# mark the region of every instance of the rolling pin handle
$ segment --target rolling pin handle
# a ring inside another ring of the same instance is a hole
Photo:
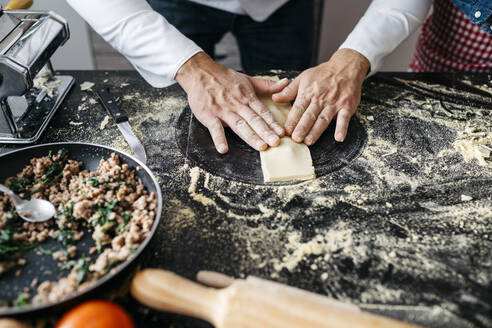
[[[215,325],[217,322],[221,322],[223,314],[221,293],[212,288],[205,287],[190,280],[181,277],[169,271],[158,269],[147,269],[138,272],[132,282],[130,289],[132,296],[142,303],[155,309],[191,316],[205,320]]]
[[[210,287],[219,288],[225,288],[231,285],[235,280],[235,279],[231,277],[221,273],[211,271],[207,271],[203,270],[197,273],[196,279],[201,283]]]

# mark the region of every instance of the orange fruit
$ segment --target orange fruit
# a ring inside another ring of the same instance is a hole
[[[108,301],[97,300],[95,301],[88,301],[77,306],[64,315],[57,324],[56,328],[134,328],[134,325],[130,317],[120,306]]]

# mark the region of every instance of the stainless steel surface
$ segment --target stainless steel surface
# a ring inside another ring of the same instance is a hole
[[[126,122],[117,123],[118,128],[119,128],[128,144],[129,144],[136,157],[145,164],[146,164],[147,160],[147,158],[144,147],[143,146],[140,141],[134,133],[128,121],[124,121]]]
[[[1,137],[2,131],[8,132],[17,131],[17,127],[14,118],[14,116],[7,102],[7,97],[4,102],[0,100],[0,135]]]
[[[6,37],[1,40],[0,45],[0,54],[5,55],[10,48],[18,42],[21,37],[35,24],[35,20],[31,18],[30,19],[24,20],[17,19],[18,23],[6,36]],[[13,20],[17,18],[9,15]]]
[[[12,30],[20,23],[19,19],[15,17],[10,15],[4,14],[4,12],[0,11],[0,42],[1,42],[5,39],[7,35],[9,35]]]
[[[5,125],[6,121],[2,121],[2,113],[0,113],[0,143],[19,144],[28,144],[37,141],[47,127],[51,119],[62,103],[71,87],[73,86],[75,80],[72,76],[60,75],[55,76],[60,82],[53,92],[53,96],[43,95],[44,91],[36,88],[31,88],[24,96],[28,101],[28,109],[20,116],[16,117],[16,124],[18,128],[16,133],[12,133]],[[15,98],[9,97],[6,101],[0,104],[2,109],[12,107],[12,102],[8,100]],[[4,118],[9,117],[15,118],[14,115],[8,116],[4,114]],[[41,102],[36,101],[42,98]]]
[[[18,96],[23,94],[32,87],[34,77],[41,70],[52,55],[69,37],[68,23],[55,14],[50,12],[48,13],[24,11],[9,11],[3,13],[0,27],[2,31],[11,29],[9,33],[0,41],[0,75],[4,75],[4,80],[8,80],[9,84],[3,83],[0,87],[0,99],[9,96]],[[11,23],[13,21],[18,22],[18,24]]]
[[[13,10],[0,12],[0,143],[31,143],[38,139],[73,83],[73,77],[57,77],[61,82],[52,93],[45,97],[46,90],[37,89],[33,87],[36,78],[45,66],[50,68],[49,60],[55,51],[68,40],[69,36],[68,24],[64,19],[52,12],[44,12]]]
[[[31,222],[43,222],[53,218],[56,212],[54,205],[47,200],[37,199],[25,200],[21,198],[17,195],[11,190],[7,187],[0,183],[0,191],[6,193],[12,200],[19,216],[26,221]]]
[[[37,13],[25,16],[23,21],[19,26],[26,25],[22,29],[22,34],[15,44],[4,54],[14,60],[19,64],[29,69],[30,77],[33,78],[41,69],[52,55],[69,37],[68,26],[66,21],[62,21],[52,13]]]
[[[42,90],[36,97],[35,102],[39,104],[42,100],[46,97],[47,93],[45,90]]]

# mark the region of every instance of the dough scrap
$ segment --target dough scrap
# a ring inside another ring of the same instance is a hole
[[[272,182],[298,180],[308,180],[315,179],[315,173],[309,148],[303,143],[296,143],[289,137],[284,137],[280,139],[280,145],[276,147],[270,147],[266,150],[260,152],[261,165],[265,182]],[[275,119],[280,125],[284,126],[289,112],[291,108],[291,104],[282,104],[274,102],[269,95],[258,97],[262,102],[270,111]],[[278,80],[278,76],[277,78],[271,80]]]
[[[269,109],[272,114],[274,119],[282,126],[284,126],[288,116],[288,114],[291,108],[291,106],[288,102],[287,104],[279,103],[274,102],[269,96],[260,96],[259,98],[262,103]]]
[[[295,142],[289,137],[284,137],[280,139],[280,145],[276,147],[270,147],[265,151],[261,151],[260,154],[261,164],[265,182],[271,182],[297,180],[308,180],[316,178],[309,148],[304,144]]]

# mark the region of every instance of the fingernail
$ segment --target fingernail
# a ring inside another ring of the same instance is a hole
[[[298,143],[302,142],[302,139],[299,133],[294,133],[292,136],[292,140],[293,140]]]
[[[257,148],[260,150],[264,150],[268,147],[267,146],[264,142],[260,141],[258,141],[257,144]]]
[[[309,146],[313,144],[313,138],[308,136],[308,137],[305,138],[305,144]]]
[[[339,132],[339,134],[338,132],[335,139],[340,142],[343,142],[344,141],[344,137],[345,138],[343,133]]]
[[[270,145],[274,145],[278,142],[279,138],[279,137],[275,135],[271,135],[273,136],[268,137],[268,142]]]
[[[224,144],[220,144],[219,146],[218,144],[218,149],[219,153],[224,154],[227,150],[227,146]]]
[[[279,125],[274,125],[274,129],[275,131],[278,135],[282,135],[284,133],[284,129]]]

